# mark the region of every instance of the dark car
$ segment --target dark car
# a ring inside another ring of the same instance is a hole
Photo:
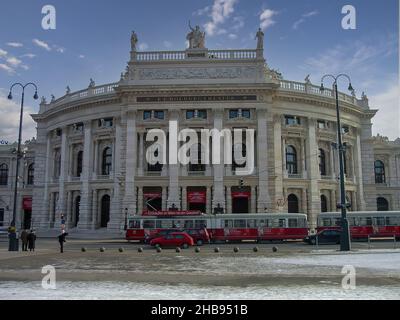
[[[321,231],[314,235],[312,235],[305,237],[303,241],[309,244],[315,245],[316,244],[339,244],[340,242],[340,236],[341,232],[339,230],[333,229],[327,229],[322,231]]]

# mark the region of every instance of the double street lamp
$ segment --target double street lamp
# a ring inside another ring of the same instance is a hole
[[[22,130],[23,112],[24,102],[25,88],[32,85],[35,89],[35,93],[33,97],[36,101],[38,99],[37,86],[33,83],[28,83],[24,85],[20,83],[15,83],[11,86],[8,98],[9,100],[13,100],[12,91],[15,86],[20,86],[22,89],[21,105],[20,112],[19,131],[17,152],[16,169],[15,176],[14,193],[13,214],[11,223],[10,227],[9,238],[9,251],[18,251],[18,242],[16,232],[16,219],[17,199],[19,168],[19,164],[21,156],[22,158],[21,149]]]
[[[339,158],[340,182],[341,201],[339,206],[341,210],[341,224],[340,247],[340,251],[351,251],[349,225],[347,218],[347,208],[345,187],[344,172],[345,151],[344,146],[342,142],[342,130],[340,118],[340,113],[337,82],[339,78],[343,77],[347,79],[349,82],[348,90],[352,92],[354,91],[352,86],[350,77],[345,74],[340,74],[335,76],[328,74],[322,77],[320,90],[323,92],[325,88],[324,87],[324,80],[327,78],[332,78],[334,81],[333,85],[335,93],[336,103],[337,127]]]

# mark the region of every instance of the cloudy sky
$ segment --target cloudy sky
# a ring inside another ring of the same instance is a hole
[[[318,84],[322,73],[349,73],[359,97],[364,90],[369,97],[371,106],[381,109],[374,121],[374,134],[379,133],[393,139],[400,136],[399,121],[398,58],[399,16],[398,0],[354,0],[350,1],[312,0],[151,0],[144,1],[108,0],[54,0],[50,1],[28,0],[3,0],[0,15],[0,111],[4,116],[0,117],[0,140],[15,140],[18,124],[18,92],[14,92],[15,100],[11,101],[6,99],[10,85],[17,81],[35,81],[39,87],[39,95],[49,98],[52,93],[57,97],[64,95],[67,84],[73,91],[88,87],[90,77],[98,84],[103,84],[118,81],[129,57],[131,31],[135,30],[139,38],[139,49],[144,50],[184,50],[189,19],[193,25],[199,25],[207,32],[206,45],[209,49],[253,48],[257,45],[254,36],[259,26],[265,31],[265,57],[269,66],[280,71],[286,79],[301,81],[310,73],[312,82]],[[35,136],[34,124],[28,114],[38,112],[38,102],[33,100],[28,91],[26,102],[26,114],[24,118],[24,139]],[[345,30],[341,27],[342,7],[350,3],[356,8],[357,30]],[[56,9],[56,30],[43,30],[41,25],[42,17],[42,6],[52,4]]]

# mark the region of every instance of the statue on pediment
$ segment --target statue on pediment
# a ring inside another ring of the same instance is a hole
[[[199,26],[197,24],[195,28],[192,28],[189,20],[189,27],[191,31],[187,36],[186,38],[189,42],[189,49],[204,49],[205,47],[205,32],[203,32],[201,31]]]
[[[257,49],[261,49],[262,50],[264,46],[264,34],[261,28],[259,28],[257,34],[256,33],[257,45]]]
[[[136,47],[138,40],[137,34],[134,32],[136,31],[132,31],[131,38],[131,51],[136,51]]]

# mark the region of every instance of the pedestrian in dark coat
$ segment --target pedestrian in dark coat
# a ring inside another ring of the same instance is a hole
[[[22,251],[27,251],[28,243],[28,232],[25,228],[24,230],[22,230],[20,237],[22,244]]]
[[[33,230],[32,229],[28,235],[28,247],[30,251],[35,251],[35,246],[36,236]]]
[[[60,245],[60,253],[63,253],[64,242],[66,242],[66,236],[69,234],[67,233],[63,230],[61,234],[58,236],[58,240]]]

